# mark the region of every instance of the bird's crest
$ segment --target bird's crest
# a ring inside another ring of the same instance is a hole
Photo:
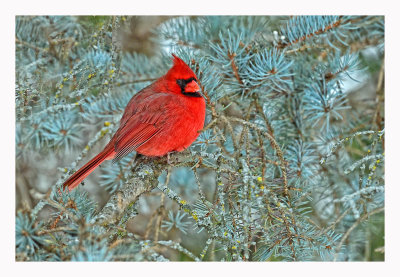
[[[172,57],[173,65],[173,66],[168,73],[170,74],[178,79],[182,78],[185,79],[193,77],[197,79],[195,74],[189,66],[180,58],[174,54],[172,54],[173,58]]]
[[[174,54],[172,54],[173,58],[172,59],[175,67],[176,66],[187,66],[187,64],[180,58]]]

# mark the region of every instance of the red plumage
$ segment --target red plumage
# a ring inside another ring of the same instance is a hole
[[[199,93],[199,88],[196,75],[184,61],[173,55],[173,65],[167,73],[132,97],[128,104],[120,121],[120,126],[110,141],[101,152],[65,181],[63,188],[68,187],[70,191],[77,186],[97,167],[105,160],[118,159],[133,151],[146,156],[163,156],[172,151],[182,151],[191,145],[199,135],[198,131],[203,128],[205,116],[205,100]]]

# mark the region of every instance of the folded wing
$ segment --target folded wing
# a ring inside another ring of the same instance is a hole
[[[114,136],[113,140],[116,154],[113,161],[117,161],[129,153],[135,150],[159,134],[165,127],[165,121],[167,117],[166,103],[176,103],[176,100],[173,95],[164,93],[156,93],[151,95],[150,95],[144,99],[138,104],[134,102],[128,104],[131,105],[129,113],[125,113],[121,121],[121,125]]]

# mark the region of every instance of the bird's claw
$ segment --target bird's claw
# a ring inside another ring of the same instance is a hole
[[[171,160],[171,156],[169,156],[175,152],[176,151],[171,151],[173,152],[168,152],[167,155],[167,164],[171,166],[172,165],[175,163]]]

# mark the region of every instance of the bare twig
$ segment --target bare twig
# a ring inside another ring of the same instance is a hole
[[[367,219],[374,214],[379,213],[384,211],[384,207],[380,207],[380,208],[375,209],[365,214],[356,221],[346,232],[343,236],[336,249],[336,251],[337,251],[335,256],[334,261],[337,261],[338,255],[339,257],[340,250],[342,247],[342,246],[352,231],[362,222]]]

